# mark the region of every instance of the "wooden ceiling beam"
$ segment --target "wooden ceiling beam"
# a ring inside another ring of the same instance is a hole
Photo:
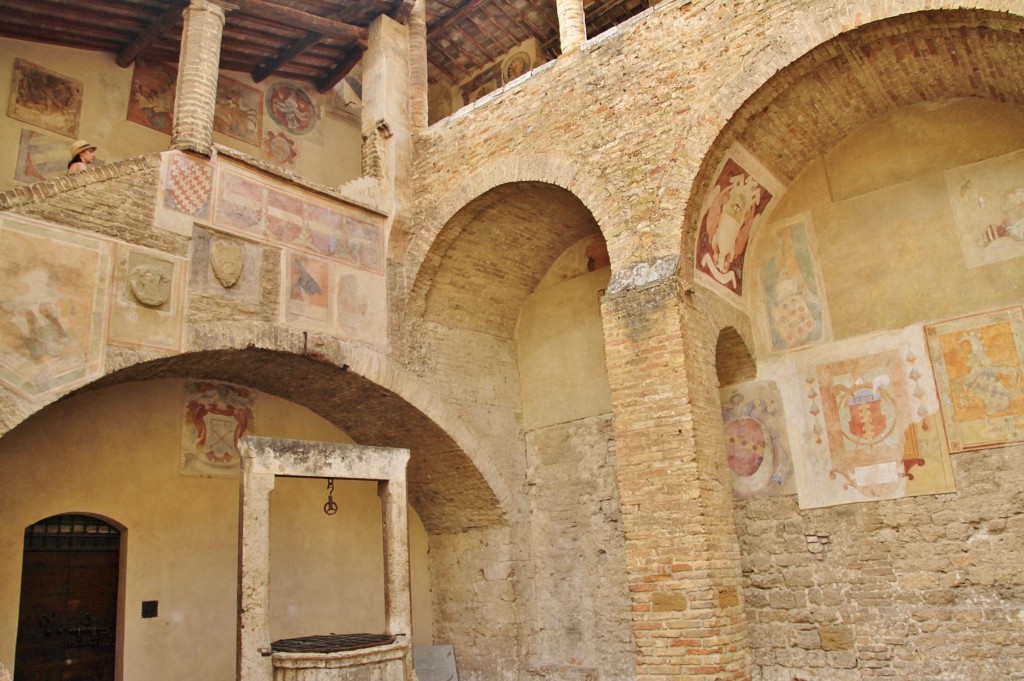
[[[368,29],[315,15],[288,7],[260,0],[231,0],[240,11],[264,19],[277,22],[304,30],[309,33],[318,33],[322,35],[349,41],[354,41],[365,47],[368,40]]]
[[[251,75],[255,83],[261,82],[278,70],[285,64],[293,60],[323,40],[324,36],[317,32],[307,32],[306,35],[290,44],[273,58],[269,59],[252,71]],[[325,18],[333,20],[340,14],[340,10],[326,16]]]
[[[413,10],[416,0],[403,0],[402,4],[390,13],[391,18],[396,21],[403,24],[407,21]]]
[[[342,61],[331,71],[321,78],[316,81],[316,88],[318,92],[324,93],[330,90],[342,80],[360,61],[362,57],[364,49],[363,45],[356,45],[346,58]]]
[[[458,81],[454,73],[444,66],[438,61],[434,60],[430,60],[432,65],[438,70],[448,77],[452,84],[456,84]],[[455,63],[453,58],[441,47],[439,43],[435,43],[432,47],[437,51],[451,64]],[[428,51],[428,59],[429,57],[429,49]]]
[[[165,34],[180,19],[187,0],[173,0],[169,6],[122,50],[118,54],[115,60],[118,66],[126,68],[134,63],[138,57]]]
[[[471,32],[460,26],[458,29],[462,34],[484,57],[484,61],[481,65],[478,61],[478,68],[486,65],[492,62],[496,59],[496,56],[491,55],[490,51],[483,47],[480,42],[475,39]],[[467,20],[477,28],[474,22]]]
[[[258,66],[251,74],[253,81],[257,83],[261,82],[274,73],[282,66],[295,58],[323,39],[322,34],[310,32],[302,38],[294,42],[275,56]]]
[[[491,2],[491,0],[470,0],[467,3],[446,17],[440,22],[434,26],[428,28],[428,37],[433,37],[439,33],[443,33],[487,2]]]
[[[532,33],[532,35],[539,43],[544,40],[546,34],[541,32],[533,23],[514,6],[511,9],[516,12],[517,17],[513,18],[501,3],[495,3],[495,5],[509,20],[515,24],[527,26]]]

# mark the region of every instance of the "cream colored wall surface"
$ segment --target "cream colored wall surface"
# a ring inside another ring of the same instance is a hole
[[[15,59],[22,59],[83,84],[83,102],[77,137],[97,145],[97,160],[109,162],[169,148],[170,136],[126,119],[134,67],[120,69],[113,60],[115,55],[0,38],[0,105],[5,113],[0,118],[0,191],[26,184],[14,178],[22,130],[29,130],[66,141],[63,148],[65,153],[74,139],[7,116]],[[309,84],[298,84],[316,104],[318,119],[310,132],[304,135],[291,135],[297,154],[294,164],[281,166],[319,184],[337,186],[361,175],[361,133],[357,123],[327,114],[328,100],[332,93],[321,95]],[[260,147],[215,131],[214,141],[244,152],[257,158],[270,161],[270,155]],[[278,81],[272,78],[256,85],[248,74],[223,72],[225,76],[259,90],[262,101],[268,88]],[[270,132],[283,133],[266,111],[263,101],[262,143]]]
[[[30,130],[55,138],[66,140],[64,162],[70,160],[69,147],[75,138],[63,136],[55,132],[12,118],[8,114],[15,59],[23,59],[83,84],[82,109],[77,138],[87,140],[97,146],[97,161],[112,161],[166,149],[169,145],[169,136],[126,120],[127,109],[133,69],[121,69],[114,63],[114,55],[9,39],[0,37],[0,106],[4,114],[0,117],[0,191],[25,184],[14,179],[22,130]]]
[[[979,153],[1005,154],[1024,145],[1024,133],[1012,123],[1024,120],[1024,107],[971,100],[958,100],[946,106],[920,105],[883,115],[841,143],[825,162],[815,161],[792,183],[772,216],[773,224],[806,212],[810,217],[835,340],[885,329],[899,329],[912,324],[1020,303],[1024,294],[1024,269],[1017,258],[971,267],[965,260],[959,228],[952,209],[948,173],[968,174]],[[757,281],[749,302],[752,317],[758,321],[758,354],[770,351],[765,319],[763,289]],[[776,243],[767,238],[754,239],[747,280],[757,280],[759,269],[771,255]],[[875,188],[858,194],[872,183],[855,184],[857,177],[889,178]],[[832,202],[831,193],[852,197]],[[885,164],[885,157],[899,160],[895,165]],[[994,139],[992,128],[1003,132]]]
[[[854,134],[839,143],[825,154],[824,160],[833,199],[837,201],[891,186],[909,179],[1003,154],[1024,146],[1024,107],[992,101],[960,99],[937,103],[928,103],[899,109],[870,121]]]
[[[611,411],[610,396],[604,360],[603,330],[600,313],[600,291],[607,286],[611,270],[607,267],[536,290],[523,303],[517,329],[518,352],[524,428],[529,430]]]
[[[238,485],[236,478],[209,478],[179,475],[184,390],[181,381],[164,380],[115,386],[53,404],[0,439],[0,475],[5,485],[0,515],[0,599],[0,659],[9,666],[14,663],[24,527],[42,518],[69,512],[97,514],[126,527],[122,568],[126,580],[123,598],[123,678],[173,681],[188,678],[229,681],[235,677]],[[271,633],[282,636],[382,629],[383,609],[380,508],[373,483],[337,482],[334,496],[342,510],[331,519],[321,513],[327,484],[323,481],[281,479],[272,499]],[[256,396],[254,435],[346,442],[351,439],[309,410],[268,395]],[[415,513],[410,513],[414,574],[413,607],[419,636],[431,637],[425,532]],[[141,600],[160,600],[160,617],[143,620],[138,617]]]

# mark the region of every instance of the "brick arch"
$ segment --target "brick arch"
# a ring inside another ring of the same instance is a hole
[[[724,386],[754,380],[757,372],[755,360],[747,344],[736,328],[729,326],[720,330],[716,344],[715,359],[716,369],[719,386]]]
[[[254,328],[252,324],[223,323],[191,328],[189,352],[157,359],[126,361],[103,377],[67,394],[80,394],[122,383],[163,378],[205,378],[244,385],[306,407],[345,431],[361,444],[409,448],[412,452],[409,468],[409,499],[430,534],[456,533],[473,528],[507,525],[507,513],[500,500],[512,498],[498,470],[488,460],[475,460],[467,453],[485,450],[471,433],[449,413],[422,383],[372,350],[347,344],[327,336],[313,335],[268,324]],[[17,421],[7,420],[8,430],[30,414],[21,414]],[[0,391],[0,402],[8,397]]]
[[[887,111],[921,102],[976,97],[1024,104],[1019,78],[1007,64],[1018,64],[1024,52],[1021,36],[1024,31],[1024,3],[975,2],[971,8],[961,9],[964,3],[918,1],[901,3],[897,11],[869,1],[853,2],[822,18],[814,13],[815,7],[791,11],[758,59],[750,60],[734,84],[720,92],[682,152],[703,160],[690,186],[681,232],[683,257],[689,264],[683,271],[688,276],[691,271],[701,206],[719,164],[734,141],[742,144],[786,185],[809,163],[866,122]]]
[[[492,159],[461,178],[453,187],[429,204],[419,206],[413,222],[416,226],[415,235],[409,237],[409,244],[404,257],[406,280],[412,283],[408,296],[407,307],[413,317],[421,316],[426,305],[426,296],[444,256],[478,208],[501,197],[502,189],[522,185],[548,185],[559,188],[579,202],[591,215],[597,228],[607,240],[612,266],[627,259],[628,255],[615,250],[619,242],[610,231],[609,226],[623,223],[618,217],[624,214],[616,198],[598,179],[596,170],[576,160],[550,154],[507,155]]]

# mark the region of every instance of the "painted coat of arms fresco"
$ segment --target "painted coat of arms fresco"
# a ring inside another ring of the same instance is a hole
[[[724,290],[739,297],[743,292],[744,264],[748,242],[753,231],[766,214],[769,204],[781,191],[781,185],[751,156],[737,145],[732,148],[720,166],[702,208],[695,252],[695,268],[714,284],[712,290]]]
[[[1020,306],[936,323],[925,327],[927,341],[935,372],[946,435],[951,452],[1001,446],[1024,441],[1024,317]]]
[[[955,490],[948,455],[941,447],[927,373],[919,360],[924,350],[907,343],[905,353],[892,349],[817,366],[816,376],[807,377],[806,396],[813,421],[814,441],[805,440],[802,475],[797,477],[801,509],[852,502],[899,498],[905,496],[949,492]],[[819,416],[824,426],[819,429]]]
[[[772,350],[791,350],[821,341],[826,336],[827,314],[822,278],[816,269],[808,227],[808,217],[777,226],[772,232],[774,249],[760,267],[760,282],[762,286],[767,319],[767,328]]]
[[[240,457],[238,447],[239,440],[252,426],[254,418],[254,392],[231,384],[210,382],[197,381],[185,383],[185,411],[182,434],[182,452],[181,473],[208,476],[232,476],[238,473]]]
[[[787,438],[781,397],[774,382],[762,381],[729,386],[720,390],[724,427],[725,445],[732,482],[734,498],[741,499],[792,494],[796,492],[789,446]]]

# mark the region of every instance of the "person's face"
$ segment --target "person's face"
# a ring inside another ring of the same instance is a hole
[[[90,148],[80,153],[80,157],[83,162],[87,164],[93,163],[95,156],[95,149]]]

